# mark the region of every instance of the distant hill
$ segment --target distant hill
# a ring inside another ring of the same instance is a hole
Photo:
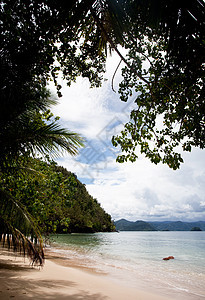
[[[205,221],[191,222],[172,221],[158,222],[154,222],[136,221],[136,222],[125,220],[127,219],[121,219],[117,221],[115,221],[116,230],[123,231],[190,231],[194,229],[192,228],[199,228],[203,231],[205,231]]]
[[[205,222],[203,221],[191,222],[171,221],[167,221],[165,222],[149,222],[156,230],[165,231],[165,230],[172,231],[189,231],[195,227],[199,227],[202,231],[205,231]]]
[[[122,219],[115,222],[116,230],[125,231],[156,231],[156,229],[150,224],[144,221],[138,221],[134,222],[128,221],[124,219]]]

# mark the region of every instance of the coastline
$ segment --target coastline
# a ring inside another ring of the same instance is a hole
[[[75,265],[72,261],[67,263],[61,258],[52,256],[49,260],[49,254],[46,254],[45,266],[43,268],[31,267],[27,258],[23,258],[12,253],[1,249],[0,258],[0,299],[8,299],[15,298],[16,300],[33,299],[45,300],[46,299],[77,300],[81,299],[102,300],[123,300],[127,299],[132,300],[170,300],[168,297],[147,292],[121,285],[113,281],[107,276],[104,274],[97,273],[94,269],[88,269]]]

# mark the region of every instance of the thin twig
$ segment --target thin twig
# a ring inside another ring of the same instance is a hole
[[[114,78],[120,65],[122,61],[122,58],[118,64],[117,68],[116,68],[112,78],[112,84],[111,82],[112,88],[112,89],[116,94],[116,92],[114,88]]]
[[[148,81],[144,78],[137,72],[132,68],[130,64],[121,53],[118,49],[114,42],[113,41],[109,36],[103,25],[98,17],[92,8],[91,7],[91,12],[95,21],[97,22],[97,24],[105,36],[107,40],[110,44],[111,46],[116,52],[124,63],[134,72],[136,76],[147,84],[151,92],[150,82]]]

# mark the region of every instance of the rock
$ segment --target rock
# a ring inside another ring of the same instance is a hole
[[[169,256],[164,258],[163,259],[163,260],[167,260],[174,259],[174,257],[173,256]]]

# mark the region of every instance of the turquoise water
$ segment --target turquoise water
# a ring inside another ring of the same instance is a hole
[[[52,236],[52,250],[67,258],[77,259],[81,265],[89,267],[95,267],[96,271],[104,272],[114,280],[130,286],[135,287],[165,294],[173,299],[205,299],[205,232],[173,232],[131,232],[109,233],[83,234],[60,235]],[[171,255],[174,256],[175,260],[164,261],[163,258]]]

